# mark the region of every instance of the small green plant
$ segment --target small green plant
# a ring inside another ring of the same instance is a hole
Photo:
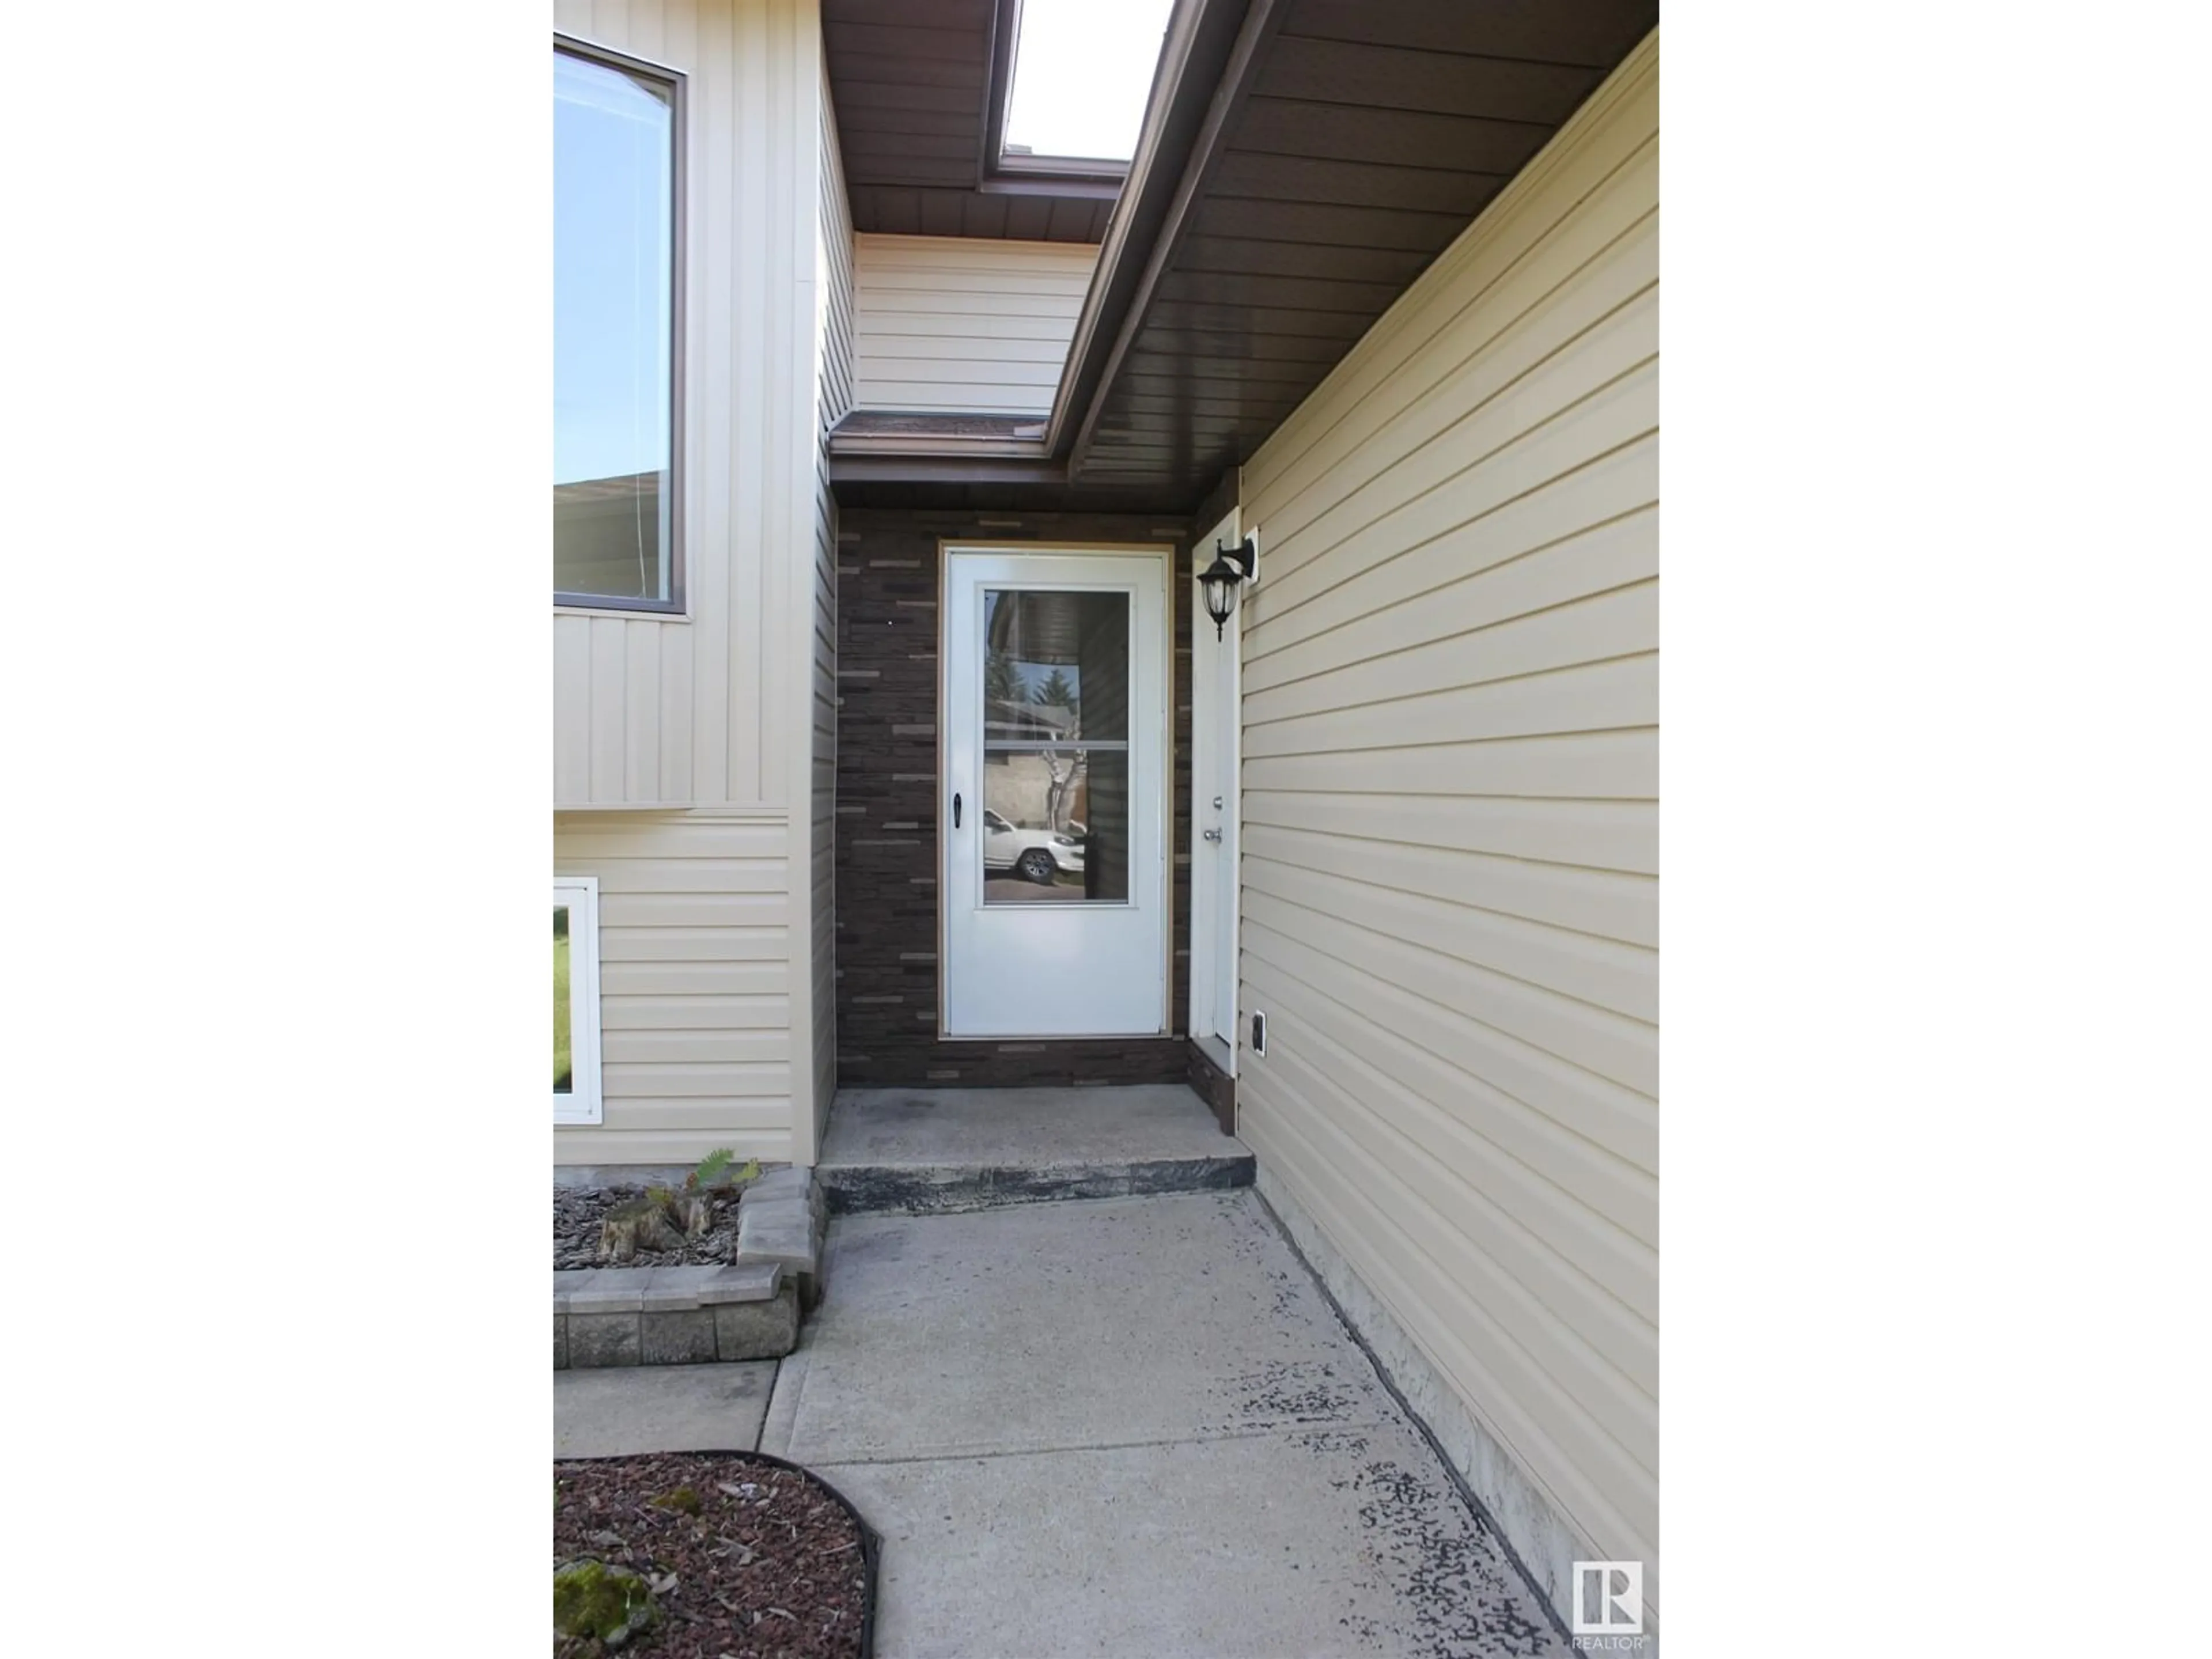
[[[746,1165],[733,1175],[729,1174],[735,1158],[733,1149],[723,1148],[712,1151],[687,1176],[685,1184],[688,1190],[709,1189],[726,1180],[742,1182],[757,1178],[761,1171],[757,1159],[749,1160]]]
[[[603,1224],[599,1255],[601,1261],[630,1261],[640,1249],[659,1250],[676,1248],[684,1237],[701,1238],[712,1231],[716,1194],[757,1178],[762,1169],[757,1158],[735,1169],[733,1149],[714,1149],[686,1174],[681,1188],[660,1185],[650,1186],[642,1196],[627,1201],[611,1212]]]
[[[600,1643],[608,1650],[617,1649],[659,1622],[660,1610],[644,1578],[630,1570],[586,1558],[556,1570],[554,1579],[555,1627],[557,1634],[579,1640]]]
[[[695,1516],[702,1512],[704,1504],[696,1491],[690,1486],[683,1486],[650,1499],[651,1506]]]

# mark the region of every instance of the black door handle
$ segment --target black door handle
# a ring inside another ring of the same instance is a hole
[[[952,813],[954,827],[957,829],[961,825],[962,798],[957,792],[952,798]]]

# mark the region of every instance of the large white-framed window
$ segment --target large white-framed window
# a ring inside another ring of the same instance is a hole
[[[684,77],[673,71],[556,33],[554,50],[554,583],[556,605],[680,614],[684,610],[682,514]]]
[[[602,1121],[599,974],[598,884],[595,877],[556,877],[553,884],[554,927],[554,1121],[562,1124],[597,1124]]]

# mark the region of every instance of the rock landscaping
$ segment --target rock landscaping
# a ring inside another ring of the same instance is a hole
[[[757,1159],[738,1167],[732,1151],[717,1148],[676,1183],[589,1188],[555,1188],[554,1216],[555,1269],[560,1271],[608,1265],[696,1265],[733,1261],[735,1243],[731,1233],[744,1192],[761,1178]]]
[[[647,1188],[635,1184],[598,1188],[555,1188],[553,1226],[554,1267],[557,1270],[579,1270],[603,1265],[602,1238],[605,1224],[613,1210],[646,1197]],[[710,1228],[702,1236],[676,1235],[672,1249],[640,1249],[635,1266],[727,1264],[735,1259],[740,1194],[733,1192],[714,1200]]]
[[[819,1302],[823,1197],[807,1170],[786,1167],[759,1175],[754,1165],[741,1191],[707,1180],[679,1188],[556,1190],[553,1324],[555,1369],[738,1361],[781,1358],[796,1346],[802,1315]]]
[[[555,1659],[597,1659],[617,1653],[649,1659],[855,1659],[867,1650],[876,1542],[845,1500],[811,1474],[778,1460],[738,1452],[691,1452],[555,1462]]]

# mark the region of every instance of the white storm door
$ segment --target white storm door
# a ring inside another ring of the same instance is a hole
[[[1188,1031],[1233,1076],[1237,1054],[1238,780],[1241,739],[1240,623],[1243,593],[1218,636],[1194,581],[1192,623],[1191,929]],[[1197,543],[1192,553],[1194,571],[1211,564],[1217,546],[1235,547],[1240,539],[1239,511],[1236,509]]]
[[[1168,1029],[1167,554],[947,550],[944,609],[940,823],[944,938],[942,1034],[948,1037],[1156,1036]]]

